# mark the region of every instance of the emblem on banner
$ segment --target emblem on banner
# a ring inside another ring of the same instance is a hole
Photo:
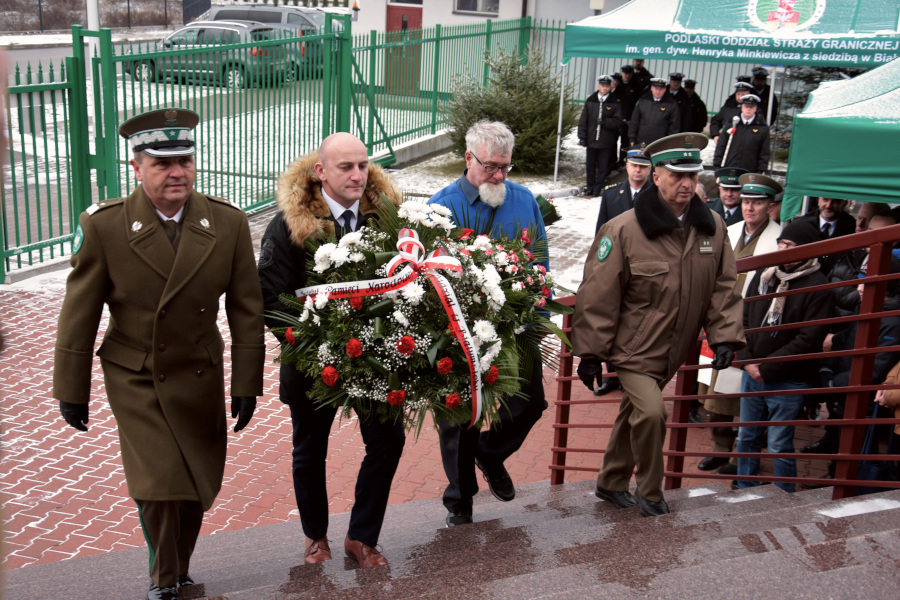
[[[758,27],[771,31],[794,31],[806,29],[818,22],[821,18],[826,8],[826,0],[749,0],[748,7],[750,21]]]

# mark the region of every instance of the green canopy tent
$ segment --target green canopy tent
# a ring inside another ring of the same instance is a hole
[[[794,215],[800,208],[804,196],[823,197],[872,202],[900,203],[900,190],[897,142],[900,137],[900,58],[849,80],[826,83],[812,93],[804,110],[794,118],[793,128],[782,215]]]
[[[633,0],[617,9],[567,25],[562,64],[567,64],[572,57],[671,59],[734,63],[847,67],[876,67],[900,57],[900,3],[896,0]]]

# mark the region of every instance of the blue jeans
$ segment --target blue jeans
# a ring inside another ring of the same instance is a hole
[[[758,421],[776,421],[796,420],[803,404],[803,395],[776,395],[761,397],[741,397],[741,422]],[[794,426],[770,425],[768,429],[768,453],[773,454],[794,452]],[[765,382],[756,381],[745,371],[742,377],[741,392],[752,392],[803,390],[808,387],[808,383],[789,381]],[[739,429],[736,448],[738,452],[760,452],[763,433],[763,427],[743,427]],[[797,477],[796,460],[773,458],[774,475],[781,477]],[[758,475],[760,460],[756,458],[738,458],[738,475]],[[777,486],[787,492],[795,492],[795,483],[776,482]],[[758,486],[759,482],[738,480],[738,487],[743,488]]]

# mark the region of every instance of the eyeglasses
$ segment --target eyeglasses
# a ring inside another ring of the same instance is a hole
[[[511,162],[507,164],[498,166],[496,165],[485,165],[473,152],[469,152],[472,156],[483,168],[486,173],[491,174],[501,171],[505,174],[512,170],[514,166]]]

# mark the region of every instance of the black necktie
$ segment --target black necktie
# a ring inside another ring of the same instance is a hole
[[[822,225],[821,230],[823,234],[827,237],[831,237],[831,224],[826,222]]]
[[[348,209],[349,210],[345,210],[341,217],[343,224],[344,234],[349,233],[353,231],[352,224],[353,211]]]

